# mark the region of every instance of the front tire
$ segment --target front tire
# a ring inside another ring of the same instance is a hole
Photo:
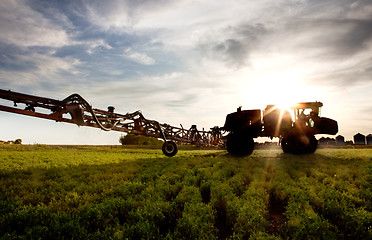
[[[315,152],[317,148],[318,142],[314,135],[312,134],[300,133],[296,131],[292,131],[289,135],[282,139],[281,145],[282,149],[285,153],[302,154],[308,154],[313,153]]]
[[[177,154],[178,150],[178,147],[176,143],[172,141],[165,141],[162,147],[162,150],[163,154],[169,157],[172,157]]]
[[[283,138],[281,141],[281,145],[283,152],[287,153],[291,153],[293,152],[292,145],[293,145],[289,138],[287,137]]]
[[[246,134],[238,133],[230,133],[228,136],[226,144],[227,150],[231,155],[237,156],[239,157],[251,155],[254,149],[254,143],[253,138]]]

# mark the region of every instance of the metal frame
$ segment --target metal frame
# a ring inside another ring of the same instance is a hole
[[[9,112],[62,122],[73,123],[81,126],[85,126],[97,128],[107,131],[115,131],[131,133],[152,137],[160,138],[166,141],[170,140],[180,142],[194,144],[204,146],[219,146],[224,144],[222,139],[225,132],[218,127],[211,128],[211,131],[198,131],[195,124],[189,130],[182,127],[175,127],[168,124],[162,124],[154,120],[146,119],[140,111],[124,114],[114,113],[114,107],[108,107],[108,111],[94,108],[83,98],[77,94],[73,94],[61,101],[53,99],[41,97],[10,91],[0,89],[0,98],[14,102],[14,107],[0,105],[0,110]],[[40,109],[52,111],[49,114],[41,112]],[[25,107],[22,110],[21,106]]]

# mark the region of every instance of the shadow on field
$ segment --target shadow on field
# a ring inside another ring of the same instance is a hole
[[[280,227],[286,220],[285,212],[288,204],[287,199],[283,200],[278,198],[275,193],[271,190],[269,197],[268,211],[267,218],[266,218],[269,223],[268,227],[267,228],[267,232],[271,234],[274,234],[278,232]]]

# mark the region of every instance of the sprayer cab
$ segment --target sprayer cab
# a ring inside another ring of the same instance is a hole
[[[329,118],[321,117],[321,107],[324,105],[320,102],[304,102],[294,105],[292,108],[294,116],[294,128],[305,128],[313,134],[330,134],[335,135],[338,131],[338,126],[337,121]]]

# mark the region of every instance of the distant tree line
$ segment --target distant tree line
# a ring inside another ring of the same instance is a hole
[[[0,144],[22,144],[22,139],[15,139],[17,140],[12,141],[14,140],[6,141],[0,140]]]
[[[156,138],[143,136],[144,135],[136,135],[132,133],[129,133],[125,135],[120,136],[119,142],[123,145],[147,145],[158,146],[162,146],[163,143],[164,142]]]

